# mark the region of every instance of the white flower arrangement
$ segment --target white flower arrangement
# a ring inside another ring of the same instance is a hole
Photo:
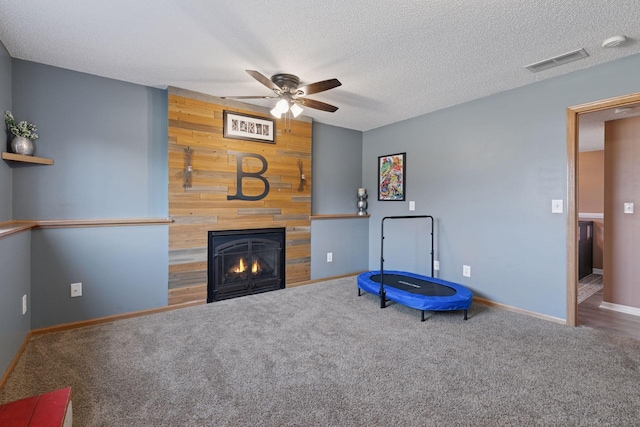
[[[5,123],[7,128],[13,135],[27,138],[31,140],[36,140],[39,136],[36,132],[37,130],[35,126],[31,123],[24,121],[16,122],[11,112],[9,111],[5,111]]]

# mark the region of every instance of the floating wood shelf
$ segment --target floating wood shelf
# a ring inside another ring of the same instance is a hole
[[[317,220],[340,219],[361,219],[368,218],[371,216],[368,214],[364,215],[350,214],[314,214],[310,216],[310,220]]]
[[[86,219],[64,220],[52,220],[16,221],[0,222],[0,239],[27,230],[38,228],[67,228],[96,227],[117,226],[115,227],[132,226],[158,225],[171,224],[174,220],[167,218],[125,218],[119,219]]]
[[[12,153],[6,152],[2,152],[1,157],[5,160],[28,163],[48,165],[51,165],[55,162],[51,159],[39,157],[29,156]]]
[[[12,221],[0,223],[0,239],[22,231],[29,230],[37,226],[37,224],[35,221],[27,222],[29,221],[20,222]]]
[[[171,224],[173,220],[166,218],[116,218],[114,219],[83,219],[61,220],[40,220],[36,221],[37,227],[42,228],[69,228],[92,227],[115,226],[121,227],[126,226],[162,225],[167,224]]]

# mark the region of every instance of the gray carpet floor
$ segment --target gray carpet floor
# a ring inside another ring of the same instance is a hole
[[[420,322],[420,312],[395,304],[381,310],[374,295],[357,296],[355,277],[351,277],[106,324],[33,337],[0,395],[1,403],[67,386],[72,386],[75,426],[386,426],[548,425],[552,426],[633,425],[640,424],[640,342],[587,328],[574,328],[474,303],[465,323],[460,312],[430,313],[426,322]]]

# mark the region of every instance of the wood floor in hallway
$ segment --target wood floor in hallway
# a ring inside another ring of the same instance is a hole
[[[609,331],[628,336],[640,341],[640,316],[631,315],[611,310],[605,309],[599,307],[603,299],[602,289],[578,305],[578,325],[585,326]]]

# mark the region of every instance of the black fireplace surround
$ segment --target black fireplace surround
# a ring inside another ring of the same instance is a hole
[[[285,228],[266,228],[260,229],[208,231],[208,275],[207,298],[208,303],[216,301],[285,288]]]

